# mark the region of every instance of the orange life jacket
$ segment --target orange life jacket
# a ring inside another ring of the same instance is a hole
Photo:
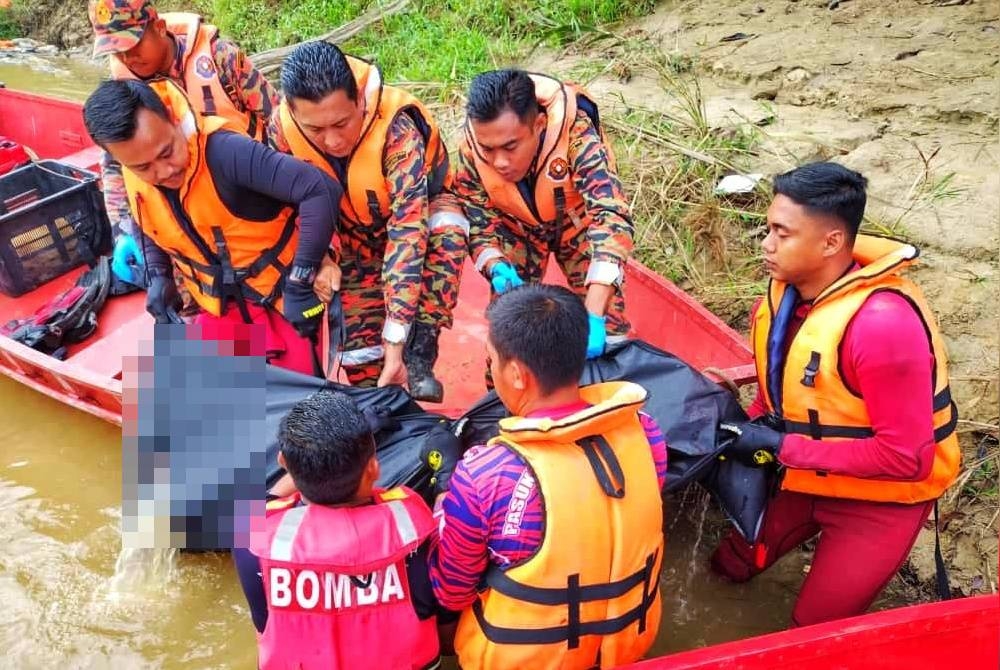
[[[526,201],[516,184],[502,178],[480,153],[471,121],[466,120],[464,141],[460,149],[474,164],[492,207],[507,214],[523,225],[536,226],[562,226],[564,217],[568,216],[575,226],[589,225],[583,199],[575,186],[569,157],[570,131],[575,121],[578,109],[584,109],[603,138],[596,102],[579,86],[569,83],[564,83],[545,75],[531,74],[537,101],[546,115],[546,127],[544,139],[538,153],[533,202]],[[615,170],[615,160],[610,144],[605,142],[610,169]]]
[[[218,33],[218,27],[204,22],[201,16],[186,12],[168,12],[160,14],[171,34],[185,37],[185,49],[182,66],[182,85],[193,108],[204,116],[221,116],[229,121],[242,132],[258,141],[263,141],[267,123],[262,123],[254,113],[238,108],[234,102],[236,91],[225,88],[220,81],[212,49],[212,43]],[[118,59],[114,57],[110,59],[112,79],[134,79],[138,78]]]
[[[181,211],[174,211],[164,194],[155,186],[144,181],[125,167],[123,173],[131,209],[141,230],[172,258],[192,296],[205,311],[217,316],[222,313],[222,299],[233,299],[241,309],[245,299],[281,311],[281,292],[286,269],[290,267],[298,241],[295,208],[285,207],[272,219],[264,221],[242,219],[228,210],[220,199],[205,158],[206,142],[211,134],[220,130],[242,132],[220,117],[202,118],[192,112],[189,102],[181,89],[169,80],[162,79],[149,83],[164,102],[173,122],[182,129],[188,140],[189,161],[184,183],[179,192]]]
[[[662,503],[651,449],[637,414],[647,395],[641,387],[628,382],[612,382],[582,388],[581,396],[594,406],[560,420],[511,418],[501,421],[499,436],[491,441],[514,449],[528,464],[539,486],[545,509],[544,540],[534,557],[504,571],[492,565],[485,576],[486,588],[460,619],[454,644],[461,667],[470,670],[607,668],[637,660],[650,648],[657,634],[661,615],[659,575],[663,552]]]
[[[898,273],[914,262],[919,252],[912,246],[884,238],[858,235],[853,252],[861,268],[846,275],[819,294],[790,346],[781,370],[769,364],[768,344],[774,322],[784,320],[778,315],[787,286],[782,282],[771,280],[767,302],[761,304],[752,323],[751,340],[753,344],[758,379],[768,409],[783,420],[785,432],[807,435],[817,441],[815,449],[836,449],[837,440],[867,437],[874,435],[864,399],[847,387],[842,378],[838,361],[840,345],[848,325],[870,295],[887,290],[905,297],[919,315],[928,335],[928,345],[934,358],[933,381],[933,415],[935,454],[930,474],[921,481],[872,480],[811,470],[786,468],[782,482],[783,489],[823,496],[883,502],[914,503],[936,499],[955,480],[960,464],[960,448],[955,430],[958,414],[950,393],[946,350],[932,313],[918,287]],[[794,294],[789,294],[784,313],[794,311]],[[775,333],[771,349],[777,350],[783,338]]]
[[[365,112],[361,134],[348,159],[340,215],[347,225],[341,227],[340,236],[354,237],[361,242],[369,242],[374,236],[384,236],[384,225],[392,215],[392,185],[387,181],[384,167],[385,147],[391,123],[403,112],[414,120],[426,143],[425,161],[428,195],[434,197],[451,185],[451,174],[447,150],[441,139],[438,126],[425,106],[410,93],[400,88],[383,85],[381,74],[376,66],[361,59],[346,56],[355,77],[359,93],[365,99]],[[340,181],[323,150],[312,143],[298,125],[286,100],[279,106],[279,118],[283,134],[294,156],[322,169],[333,178]]]

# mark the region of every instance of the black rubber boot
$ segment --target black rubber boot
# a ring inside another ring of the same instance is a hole
[[[418,322],[414,324],[410,339],[404,353],[404,358],[408,373],[408,382],[411,396],[415,399],[429,402],[438,403],[442,402],[444,393],[443,385],[434,377],[433,368],[438,356],[438,343],[439,331],[432,326]]]

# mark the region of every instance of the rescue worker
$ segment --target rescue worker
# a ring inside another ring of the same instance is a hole
[[[666,479],[667,444],[654,420],[639,411],[647,394],[638,384],[616,382],[577,387],[585,362],[588,333],[587,312],[580,298],[564,287],[529,284],[499,296],[488,308],[487,355],[498,395],[513,416],[500,422],[500,436],[461,455],[459,448],[446,449],[446,442],[421,450],[426,463],[436,470],[435,487],[439,491],[434,514],[440,517],[440,541],[431,549],[429,561],[434,592],[443,607],[462,611],[454,644],[463,669],[606,668],[639,660],[657,637],[661,613],[659,574],[663,553],[661,489]]]
[[[524,282],[541,282],[552,252],[573,290],[585,299],[589,319],[588,359],[601,355],[607,342],[623,339],[631,328],[625,316],[622,286],[626,261],[633,248],[633,222],[616,172],[613,152],[602,131],[597,105],[582,88],[547,76],[509,69],[482,73],[473,80],[468,94],[466,126],[455,178],[455,192],[462,200],[470,226],[469,247],[476,269],[487,278],[495,295]]]
[[[262,325],[268,362],[308,374],[320,368],[314,344],[325,306],[313,292],[312,282],[332,239],[341,193],[340,186],[317,169],[252,140],[222,117],[203,117],[194,111],[182,90],[170,81],[109,80],[101,83],[84,105],[84,121],[93,140],[122,164],[131,211],[135,213],[148,281],[146,309],[159,321],[171,321],[174,266],[203,311],[195,321],[206,339],[244,339],[257,336],[243,324]]]
[[[220,36],[216,27],[203,21],[199,15],[186,12],[171,12],[160,15],[150,0],[90,0],[88,7],[95,38],[93,56],[109,56],[112,79],[139,79],[168,78],[185,90],[195,110],[204,115],[220,115],[240,127],[254,139],[263,140],[268,118],[279,99],[275,90],[238,47]],[[102,180],[106,208],[116,242],[113,258],[113,269],[120,280],[141,285],[142,280],[135,274],[142,262],[141,251],[133,236],[134,227],[120,165],[106,152],[102,161]],[[196,304],[185,302],[196,311]]]
[[[439,659],[437,609],[427,573],[426,550],[435,527],[431,511],[421,497],[403,486],[384,491],[374,487],[380,473],[375,440],[364,416],[346,394],[322,389],[294,406],[281,422],[278,434],[279,463],[288,471],[299,493],[268,502],[264,526],[251,534],[250,551],[235,549],[234,558],[258,633],[259,669],[435,668]]]
[[[346,339],[341,361],[350,381],[357,386],[407,383],[412,397],[439,403],[443,398],[443,385],[433,376],[441,328],[451,328],[461,274],[467,251],[468,224],[450,188],[451,178],[448,155],[434,118],[421,102],[405,90],[384,84],[378,67],[345,54],[327,42],[310,42],[297,47],[283,64],[281,82],[284,100],[273,114],[269,134],[275,147],[321,168],[344,185],[339,236],[339,267],[331,265],[323,270],[316,286],[341,292],[346,324]]]
[[[899,273],[914,262],[919,252],[909,244],[858,234],[866,203],[866,179],[859,173],[829,162],[808,164],[776,177],[763,250],[765,268],[771,276],[768,295],[756,308],[750,327],[760,393],[748,411],[754,423],[724,427],[737,435],[733,455],[758,462],[776,458],[783,472],[780,492],[770,501],[757,544],[751,547],[735,532],[726,537],[712,557],[713,570],[736,582],[746,581],[810,538],[820,534],[811,566],[793,609],[793,627],[863,614],[903,563],[936,500],[954,480],[961,460],[956,433],[957,412],[949,391],[946,351],[934,318],[919,288]]]

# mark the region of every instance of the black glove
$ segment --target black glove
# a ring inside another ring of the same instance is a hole
[[[722,432],[734,435],[735,439],[727,449],[726,453],[750,465],[765,465],[776,460],[784,438],[784,434],[767,426],[750,422],[738,423],[720,423],[719,428]]]
[[[420,454],[421,461],[429,467],[433,474],[431,481],[436,496],[448,490],[450,483],[450,478],[463,455],[464,450],[461,441],[443,425],[437,425],[426,434]]]
[[[283,294],[283,313],[285,317],[302,337],[309,338],[314,338],[320,327],[326,305],[316,296],[311,284],[293,281],[286,281]]]
[[[377,406],[364,409],[362,413],[371,432],[376,434],[383,430],[392,431],[400,429],[401,425],[399,421],[391,415],[391,409],[386,406]]]
[[[152,315],[157,323],[176,323],[178,319],[176,315],[176,310],[179,305],[179,297],[173,277],[169,270],[155,269],[150,269],[148,284],[146,288],[146,311]]]

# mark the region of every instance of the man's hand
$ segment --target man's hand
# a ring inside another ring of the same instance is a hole
[[[440,495],[446,492],[450,485],[450,479],[455,469],[463,457],[463,449],[461,441],[443,425],[437,425],[426,434],[423,446],[420,453],[420,459],[432,472],[432,484],[435,495]]]
[[[748,422],[738,424],[720,423],[719,429],[735,436],[735,440],[725,452],[750,465],[764,465],[776,461],[784,438],[785,434],[766,426]]]
[[[592,313],[588,313],[588,321],[589,327],[586,359],[591,359],[596,358],[603,354],[606,346],[606,317],[597,315]]]
[[[382,370],[377,383],[378,388],[393,384],[404,385],[407,378],[407,373],[403,356],[404,344],[394,344],[383,341],[384,358]]]
[[[314,292],[323,302],[328,303],[332,301],[334,293],[341,289],[342,271],[340,267],[331,259],[325,257],[318,272],[313,285]]]
[[[325,309],[325,305],[315,293],[312,284],[290,280],[285,282],[283,300],[283,312],[285,317],[295,328],[299,335],[305,338],[314,338],[318,332]]]
[[[509,290],[523,285],[524,282],[510,263],[504,260],[495,263],[491,269],[491,284],[495,293],[502,294]]]
[[[175,323],[177,319],[175,310],[179,305],[179,299],[173,275],[169,270],[150,270],[149,282],[146,291],[146,311],[152,315],[157,323]]]
[[[134,238],[130,235],[122,234],[117,238],[112,255],[111,269],[118,279],[133,285],[141,286],[142,282],[139,278],[144,270],[142,254]]]

